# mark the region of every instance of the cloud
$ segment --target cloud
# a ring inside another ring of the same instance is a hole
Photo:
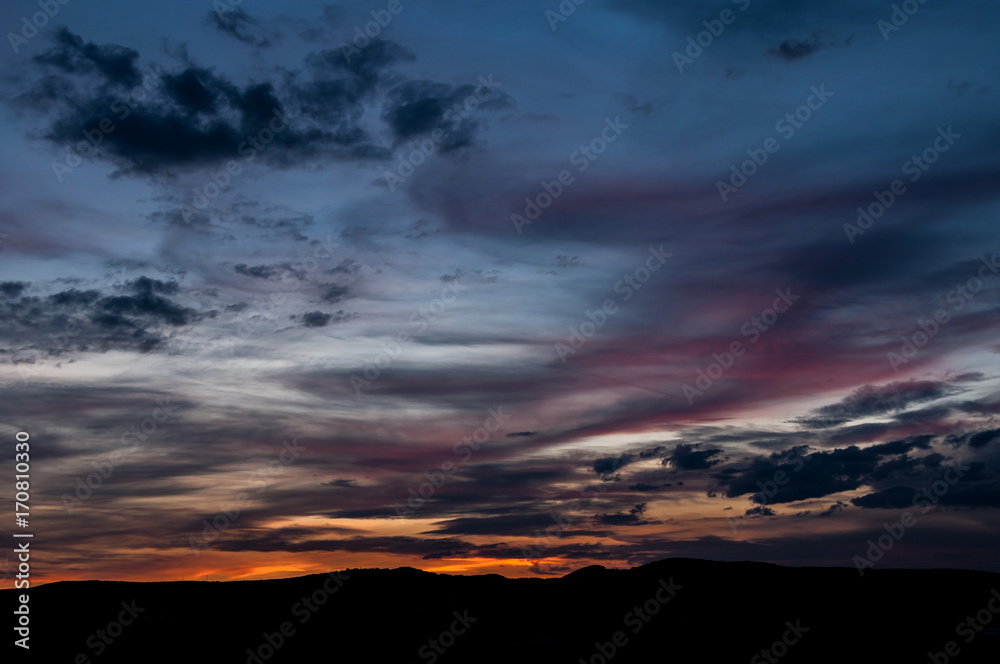
[[[694,449],[700,445],[677,444],[669,457],[663,460],[666,465],[667,461],[673,467],[679,470],[700,470],[707,469],[721,462],[712,458],[723,451],[720,449],[711,449],[700,451]]]
[[[759,506],[746,510],[745,516],[753,516],[764,517],[775,516],[776,514],[773,509],[766,506]]]
[[[474,145],[474,137],[480,122],[469,116],[465,104],[467,100],[474,100],[478,108],[485,110],[495,110],[512,106],[512,99],[506,93],[494,91],[490,92],[483,86],[463,85],[455,86],[423,80],[401,83],[389,92],[388,101],[383,111],[383,118],[394,133],[397,144],[430,134],[439,128],[444,134],[439,151],[445,153]],[[486,101],[480,101],[476,94],[487,90]]]
[[[955,484],[949,484],[947,489],[942,495],[936,491],[924,493],[932,484],[913,486],[895,486],[851,499],[851,503],[859,507],[870,509],[896,509],[913,508],[916,496],[922,496],[916,505],[927,506],[932,504],[957,507],[1000,507],[1000,481],[984,479],[981,473],[968,472]],[[973,470],[985,468],[981,462],[974,462],[979,464]]]
[[[230,11],[223,12],[217,11],[209,12],[206,18],[210,25],[214,26],[218,31],[243,43],[259,48],[269,47],[272,43],[270,38],[263,36],[263,29],[260,23],[245,12],[240,7]]]
[[[295,529],[284,529],[288,531],[269,532],[256,538],[249,534],[241,539],[223,539],[213,544],[213,548],[226,551],[307,552],[328,552],[339,551],[365,553],[386,553],[400,555],[417,555],[427,560],[471,554],[473,547],[469,543],[453,538],[424,538],[404,536],[364,537],[355,537],[336,539],[300,539],[300,532]]]
[[[638,460],[638,455],[629,453],[625,453],[617,457],[605,457],[598,459],[593,462],[593,471],[600,475],[608,475],[615,472],[621,468],[630,464]]]
[[[627,511],[629,513],[602,514],[595,517],[597,522],[605,525],[620,526],[631,526],[640,525],[650,522],[643,520],[642,515],[646,512],[648,503],[638,503]]]
[[[323,484],[326,486],[330,486],[338,488],[349,488],[354,487],[358,485],[357,481],[353,479],[335,479]]]
[[[109,83],[127,88],[138,86],[142,77],[137,65],[140,53],[132,49],[116,45],[108,45],[98,46],[91,42],[86,42],[79,36],[72,33],[65,26],[60,26],[53,33],[54,46],[33,57],[33,61],[70,74],[86,74],[97,73]]]
[[[301,68],[280,77],[264,75],[242,87],[222,74],[188,61],[168,73],[151,64],[145,80],[138,68],[139,52],[119,46],[89,44],[64,28],[54,33],[55,45],[32,60],[47,72],[13,102],[49,118],[43,137],[60,148],[79,144],[81,130],[97,128],[103,120],[111,121],[114,129],[103,136],[92,157],[112,162],[124,174],[154,178],[195,168],[251,158],[280,169],[348,160],[362,162],[389,159],[394,145],[425,134],[443,122],[445,112],[480,88],[472,85],[449,85],[426,80],[397,82],[387,91],[382,90],[389,69],[416,58],[406,47],[377,38],[349,62],[337,48],[308,53]],[[217,28],[243,41],[263,46],[263,40],[246,32],[255,23],[243,12],[233,12],[212,18]],[[473,144],[479,121],[467,112],[441,146],[441,153]],[[381,131],[362,120],[369,107],[380,107],[394,144],[380,145],[377,138]],[[508,94],[494,93],[478,110],[499,109],[511,103]],[[126,96],[142,82],[147,98],[126,104]],[[265,142],[261,133],[266,130],[272,138]]]
[[[280,271],[277,266],[259,265],[252,267],[242,263],[234,265],[234,272],[254,278],[269,279]]]
[[[477,517],[462,517],[433,523],[434,529],[424,532],[428,534],[443,535],[469,535],[524,536],[535,536],[539,530],[543,532],[548,528],[559,525],[559,522],[554,520],[550,513],[532,513],[510,514],[497,516]],[[563,531],[562,535],[569,535],[568,531]]]
[[[971,448],[979,448],[984,447],[993,441],[1000,439],[1000,428],[978,432],[971,436],[968,443]]]
[[[9,281],[5,282],[0,282],[0,294],[9,298],[14,298],[20,296],[22,293],[30,284],[29,282],[13,281]]]
[[[813,416],[800,418],[796,421],[805,426],[820,427],[830,427],[840,425],[855,419],[904,410],[911,405],[935,400],[956,393],[946,382],[909,380],[892,382],[882,386],[866,385],[857,389],[838,403],[821,407],[815,410]]]
[[[909,440],[875,445],[863,449],[856,446],[802,455],[801,448],[763,458],[754,458],[749,466],[725,468],[713,475],[723,489],[725,496],[731,498],[749,494],[754,502],[771,504],[788,503],[853,490],[879,480],[891,479],[916,466],[919,462],[905,458],[906,452],[927,447],[927,441],[920,436]],[[885,457],[903,455],[903,460],[882,464]],[[775,480],[780,477],[787,478],[783,485]],[[763,493],[762,487],[769,487],[769,492]]]
[[[914,498],[919,492],[912,487],[906,486],[895,486],[859,497],[852,498],[850,502],[857,507],[868,508],[897,509],[912,507]]]
[[[819,513],[818,517],[826,517],[833,516],[843,511],[848,505],[841,501],[837,501],[829,506],[827,509]]]
[[[325,327],[330,321],[332,317],[331,314],[318,311],[315,311],[302,314],[302,322],[305,327]]]
[[[633,491],[642,492],[653,491],[657,489],[671,487],[672,483],[666,483],[654,485],[643,483],[637,483],[627,486],[628,490]]]
[[[345,297],[349,291],[347,287],[336,285],[331,285],[326,291],[322,297],[323,301],[331,303],[337,303]]]
[[[123,295],[104,298],[98,304],[98,309],[106,312],[104,319],[121,320],[124,315],[156,319],[174,326],[187,325],[195,312],[177,305],[156,293],[175,293],[178,287],[175,282],[166,283],[140,276],[131,285],[134,295]]]
[[[809,37],[803,39],[789,38],[785,40],[776,48],[768,49],[767,54],[788,61],[793,61],[801,59],[813,54],[827,44],[823,44],[821,40],[828,32],[817,28],[813,30]]]
[[[117,292],[103,293],[97,289],[81,290],[73,288],[52,293],[44,297],[25,295],[27,284],[18,291],[22,296],[6,298],[0,301],[0,315],[9,316],[14,323],[5,330],[4,338],[12,347],[21,349],[38,348],[55,355],[81,351],[104,352],[113,349],[147,353],[161,346],[165,341],[164,330],[180,328],[214,315],[211,311],[200,313],[193,309],[178,304],[169,297],[179,294],[179,284],[174,281],[164,281],[141,276],[121,285]]]

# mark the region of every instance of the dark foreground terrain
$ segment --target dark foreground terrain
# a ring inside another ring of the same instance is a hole
[[[626,571],[589,567],[558,579],[508,579],[498,576],[448,576],[409,569],[362,569],[274,581],[129,583],[123,582],[58,582],[30,589],[31,654],[8,643],[17,661],[92,664],[167,662],[198,663],[292,662],[451,663],[511,662],[578,663],[741,662],[942,663],[1000,662],[1000,574],[953,570],[867,570],[862,578],[854,568],[790,568],[758,563],[726,563],[670,558]],[[20,591],[2,590],[6,633],[10,640]]]

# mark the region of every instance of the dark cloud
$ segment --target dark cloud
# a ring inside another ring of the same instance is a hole
[[[986,507],[993,508],[1000,507],[1000,481],[995,480],[985,481],[978,481],[979,477],[970,475],[966,477],[964,481],[956,485],[940,498],[940,504],[945,506],[966,507]]]
[[[678,444],[674,449],[669,457],[664,460],[665,465],[668,461],[671,466],[679,470],[700,470],[707,469],[721,462],[711,458],[722,452],[722,449],[695,450],[699,445]]]
[[[326,291],[322,297],[322,300],[331,304],[336,303],[343,299],[349,291],[347,287],[336,285],[331,285]]]
[[[773,509],[766,506],[759,506],[746,510],[744,516],[751,516],[764,517],[775,516],[776,514]]]
[[[968,472],[955,484],[948,484],[947,489],[942,495],[935,491],[927,494],[923,493],[927,487],[932,486],[930,482],[916,486],[894,486],[859,497],[851,499],[851,503],[859,507],[873,509],[901,509],[914,507],[914,499],[919,496],[918,504],[923,512],[925,507],[932,504],[957,507],[1000,507],[1000,481],[986,479],[983,473]],[[985,467],[980,464],[974,470],[981,470]]]
[[[838,403],[817,408],[810,417],[798,418],[798,422],[806,426],[819,427],[830,427],[840,425],[852,420],[902,410],[913,404],[935,400],[955,393],[954,389],[944,382],[911,380],[906,382],[898,381],[881,386],[866,385],[858,389]]]
[[[12,298],[20,296],[22,293],[30,284],[29,282],[11,281],[0,282],[0,294],[3,294],[5,297]]]
[[[234,270],[236,273],[255,278],[265,279],[269,279],[279,272],[279,268],[276,266],[263,265],[249,266],[243,263],[234,265]]]
[[[302,314],[302,322],[305,327],[325,327],[330,321],[332,317],[331,314],[318,311],[313,311]]]
[[[83,74],[98,73],[110,83],[127,88],[137,86],[141,81],[142,76],[137,66],[140,54],[132,49],[115,45],[98,46],[91,42],[87,42],[60,25],[53,33],[54,45],[33,58],[34,61],[71,74]]]
[[[353,83],[360,86],[361,90],[368,91],[378,82],[381,72],[391,66],[416,60],[416,55],[409,49],[399,44],[387,40],[375,38],[359,54],[355,54],[350,58],[346,58],[344,53],[339,49],[330,49],[310,54],[304,63],[322,77],[328,77],[335,71],[348,72],[354,75]]]
[[[339,273],[352,274],[359,272],[361,267],[359,263],[352,259],[345,259],[340,264],[333,268],[326,270],[326,273],[331,274]]]
[[[932,453],[923,457],[921,460],[924,466],[930,468],[936,468],[940,467],[941,463],[947,459],[944,455],[937,453]]]
[[[141,276],[129,285],[135,295],[123,295],[104,298],[97,303],[98,309],[103,311],[104,327],[112,326],[108,321],[114,320],[119,321],[124,316],[130,316],[158,320],[173,326],[187,325],[191,320],[195,311],[177,305],[156,293],[172,294],[177,292],[178,286],[175,282],[164,282]],[[122,323],[114,323],[114,327],[120,324],[135,326],[134,321],[129,320]]]
[[[793,502],[853,490],[875,481],[891,479],[914,468],[920,462],[906,458],[905,452],[926,447],[927,443],[921,436],[907,441],[895,441],[862,449],[856,446],[801,455],[790,450],[782,458],[776,454],[766,458],[753,459],[749,467],[733,467],[721,470],[713,476],[724,490],[724,495],[729,498],[750,494],[753,502],[772,504]],[[885,458],[903,454],[902,459],[882,464]]]
[[[1000,439],[1000,428],[990,430],[982,431],[972,435],[969,439],[968,443],[970,447],[975,448],[984,447],[995,440]]]
[[[914,470],[922,464],[920,459],[913,459],[905,455],[901,456],[903,457],[882,462],[873,470],[869,476],[869,481],[876,482],[888,479],[898,478],[915,475]]]
[[[361,121],[368,107],[386,101],[383,114],[397,142],[419,136],[443,121],[445,112],[479,88],[472,85],[453,86],[424,80],[398,83],[384,100],[377,94],[386,70],[415,57],[408,49],[378,38],[349,60],[338,48],[311,53],[305,58],[305,68],[279,79],[261,81],[240,87],[221,74],[188,62],[177,70],[146,77],[147,100],[126,106],[122,97],[142,81],[137,52],[113,45],[95,46],[64,29],[55,33],[56,45],[35,58],[35,62],[51,71],[17,99],[51,118],[44,137],[60,147],[79,143],[81,130],[97,127],[104,118],[113,121],[114,130],[104,135],[95,155],[116,164],[122,173],[153,176],[191,167],[254,158],[280,168],[300,166],[309,161],[387,159],[391,148],[377,145]],[[260,47],[266,40],[247,31],[255,24],[244,12],[230,12],[210,19],[221,31]],[[472,144],[478,123],[473,114],[466,114],[440,147],[441,152]],[[493,92],[478,108],[495,109],[510,104],[508,95]],[[273,130],[271,141],[255,144],[252,140],[263,129]]]
[[[161,80],[167,95],[181,109],[189,114],[201,114],[208,115],[214,113],[226,99],[235,99],[239,93],[237,88],[207,69],[191,66],[177,74],[164,74]]]
[[[425,533],[440,535],[486,535],[509,536],[536,536],[540,532],[544,533],[547,529],[557,526],[564,535],[569,534],[562,530],[563,526],[551,514],[543,513],[526,513],[484,517],[463,517],[432,523],[436,528]]]
[[[670,483],[665,483],[657,485],[653,485],[644,483],[636,483],[628,486],[628,490],[632,491],[643,492],[652,491],[661,488],[671,487],[673,485]]]
[[[895,486],[886,489],[851,499],[851,503],[857,507],[870,508],[895,509],[912,507],[914,498],[919,492],[911,486]]]
[[[924,434],[908,438],[875,445],[866,449],[874,453],[882,455],[892,455],[903,454],[918,449],[928,450],[931,442],[934,438],[933,435]]]
[[[130,289],[139,294],[149,294],[156,293],[170,295],[179,293],[179,284],[175,281],[166,282],[142,276],[127,284]]]
[[[827,517],[835,515],[843,511],[848,505],[842,501],[838,501],[832,504],[825,510],[819,513],[819,517]]]
[[[250,46],[261,48],[271,46],[271,40],[262,34],[263,30],[259,22],[250,16],[240,8],[224,12],[214,11],[207,14],[207,21],[220,32]]]
[[[823,46],[822,39],[827,34],[825,30],[815,29],[809,37],[803,39],[789,38],[785,40],[776,48],[772,48],[767,51],[768,54],[787,61],[792,61],[804,58],[818,51]]]
[[[602,514],[595,517],[597,522],[605,525],[620,526],[630,526],[641,525],[649,522],[642,519],[645,512],[646,512],[648,503],[640,503],[629,509],[627,513],[606,514]]]
[[[349,488],[354,487],[358,485],[357,481],[353,479],[335,479],[323,484],[326,486],[330,486],[338,488]]]
[[[953,407],[949,404],[902,412],[895,415],[893,420],[905,424],[925,424],[942,420],[950,414]]]
[[[483,86],[463,85],[455,86],[424,80],[401,83],[390,91],[383,116],[393,133],[398,144],[420,137],[428,136],[435,130],[441,130],[443,137],[439,149],[442,153],[473,146],[475,134],[480,122],[470,116],[471,108],[495,110],[512,106],[511,98],[506,93],[489,90]],[[477,92],[487,101],[481,101],[476,96]]]
[[[638,460],[638,455],[629,453],[615,457],[605,457],[598,459],[593,462],[593,471],[600,475],[609,475],[626,466]]]
[[[403,536],[371,537],[355,537],[336,539],[309,539],[293,541],[300,538],[301,534],[297,529],[288,529],[256,537],[251,535],[238,539],[223,539],[213,544],[214,549],[230,551],[311,552],[328,551],[341,551],[363,553],[384,553],[400,555],[418,555],[425,559],[462,556],[471,554],[474,549],[469,543],[453,538],[423,538]]]
[[[8,326],[5,337],[14,347],[37,348],[59,355],[72,351],[104,352],[112,349],[148,352],[161,346],[165,339],[164,330],[188,325],[214,313],[200,314],[193,309],[179,305],[168,297],[179,294],[179,284],[175,281],[165,281],[142,276],[119,285],[117,291],[106,294],[94,289],[82,290],[73,288],[53,293],[44,298],[34,297],[7,298],[0,303],[0,315],[10,316],[12,324]]]

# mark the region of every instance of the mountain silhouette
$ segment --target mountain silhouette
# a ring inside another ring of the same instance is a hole
[[[675,558],[620,571],[591,565],[559,578],[506,578],[498,575],[454,576],[409,569],[356,569],[277,580],[218,582],[158,582],[65,581],[30,588],[30,661],[105,664],[118,662],[303,663],[360,661],[378,663],[565,663],[753,662],[974,664],[1000,661],[1000,574],[962,570],[866,570],[862,577],[855,568],[790,568],[765,563],[720,562]],[[21,590],[0,590],[4,606],[16,608]]]

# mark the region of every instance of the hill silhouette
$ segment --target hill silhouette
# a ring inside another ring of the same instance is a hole
[[[1000,574],[959,570],[867,570],[862,578],[854,568],[790,568],[761,563],[731,563],[677,558],[623,570],[589,566],[558,579],[510,579],[498,575],[458,576],[429,573],[411,568],[357,569],[279,580],[224,582],[58,582],[30,589],[31,661],[109,664],[116,662],[280,662],[469,663],[688,662],[931,662],[968,664],[999,661]],[[0,590],[4,606],[16,608],[18,590]],[[959,650],[945,654],[949,641]]]

